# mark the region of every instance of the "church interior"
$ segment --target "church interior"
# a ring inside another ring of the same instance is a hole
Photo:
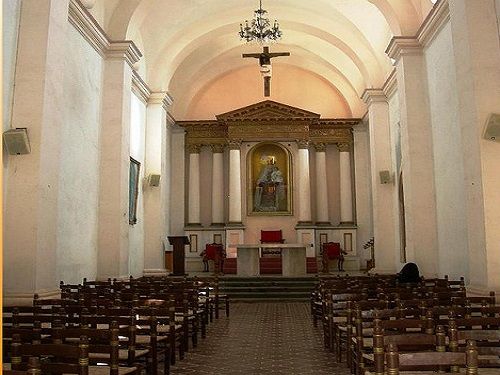
[[[485,296],[500,290],[500,0],[7,0],[3,0],[3,305],[33,305],[33,298],[60,299],[63,284],[78,285],[84,280],[168,279],[168,274],[205,276],[220,272],[227,277],[316,277],[320,275],[395,275],[406,263],[415,263],[425,279],[461,280],[470,296]],[[337,244],[339,264],[324,259],[329,244]],[[223,263],[205,260],[213,245],[223,252]],[[290,309],[302,317],[304,308],[299,304]],[[284,311],[266,306],[266,315]],[[310,366],[323,360],[310,355]]]

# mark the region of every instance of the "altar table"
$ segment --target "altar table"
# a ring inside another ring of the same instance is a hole
[[[259,276],[260,274],[259,268],[260,250],[263,248],[270,248],[281,249],[282,253],[282,276],[306,276],[306,245],[302,244],[240,244],[236,246],[237,252],[237,275],[245,277],[252,276]]]

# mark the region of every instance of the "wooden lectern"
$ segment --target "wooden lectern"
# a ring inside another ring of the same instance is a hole
[[[184,264],[185,256],[185,245],[190,244],[189,240],[187,236],[168,236],[169,243],[173,246],[173,266],[172,275],[177,276],[185,276],[185,262]]]

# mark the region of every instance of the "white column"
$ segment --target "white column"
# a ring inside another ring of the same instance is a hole
[[[166,92],[159,92],[150,94],[147,107],[146,137],[145,158],[145,174],[146,178],[152,175],[160,175],[160,181],[159,186],[153,186],[147,181],[143,191],[144,198],[144,274],[148,275],[165,274],[163,241],[166,237],[165,226],[165,216],[163,211],[166,197],[162,194],[163,190],[163,185],[167,184],[169,180],[164,174],[165,172],[164,165],[167,161],[166,149],[165,144],[167,143],[166,114],[167,108],[172,102]]]
[[[224,186],[223,163],[223,157],[224,145],[220,144],[211,144],[212,156],[212,226],[224,226]]]
[[[312,223],[311,210],[310,176],[309,167],[309,157],[308,142],[301,140],[297,142],[299,148],[298,153],[298,200],[299,204],[298,223],[300,225],[307,225]]]
[[[188,145],[187,149],[189,153],[189,184],[188,207],[188,226],[201,226],[200,213],[200,155],[201,145]]]
[[[436,276],[438,271],[438,251],[437,218],[435,192],[432,134],[428,97],[427,77],[422,47],[416,38],[393,38],[388,48],[388,56],[396,60],[396,76],[399,98],[401,129],[401,142],[403,183],[405,204],[405,214],[407,249],[407,261],[415,261],[425,276],[432,277]]]
[[[132,42],[123,42],[116,46],[105,62],[104,71],[100,149],[99,225],[98,232],[98,253],[97,276],[100,280],[110,277],[125,278],[129,276],[129,184],[130,154],[130,134],[132,75],[132,65],[139,60],[140,53]]]
[[[316,225],[330,225],[328,214],[328,198],[327,181],[326,158],[326,145],[323,143],[315,143],[314,146],[316,152],[315,155],[316,179]]]
[[[353,206],[352,185],[351,168],[350,145],[349,143],[339,143],[337,146],[339,150],[340,174],[340,224],[354,224],[353,215]]]
[[[394,174],[394,168],[392,163],[391,148],[393,144],[391,138],[389,116],[389,107],[386,95],[381,89],[370,89],[365,91],[362,98],[368,105],[368,115],[370,143],[371,183],[372,193],[373,231],[375,242],[375,272],[385,273],[396,272],[396,261],[399,257],[399,249],[401,245],[397,243],[397,210],[395,206],[397,190],[394,183],[380,184],[379,171],[387,170]]]
[[[241,177],[240,142],[232,142],[228,145],[230,149],[229,154],[229,225],[237,225],[242,223],[242,209],[241,186]]]
[[[470,289],[482,293],[492,290],[500,291],[500,178],[499,168],[500,164],[500,145],[497,138],[496,142],[482,137],[489,116],[493,113],[499,113],[500,93],[499,87],[500,77],[500,57],[498,23],[497,17],[500,12],[500,4],[498,0],[482,0],[479,5],[475,0],[449,1],[453,49],[455,62],[457,89],[459,108],[457,119],[461,127],[464,158],[465,187],[467,198],[467,216],[469,259],[469,271]]]
[[[187,179],[186,177],[187,171],[186,169],[187,161],[185,145],[185,129],[175,124],[175,121],[166,119],[169,122],[173,122],[170,128],[171,141],[169,142],[170,152],[170,171],[172,177],[168,192],[170,212],[165,213],[169,216],[169,235],[174,236],[184,235],[187,218],[186,201],[188,198],[186,190]],[[171,181],[175,178],[175,182]],[[171,214],[175,211],[175,215]]]
[[[4,216],[4,303],[13,302],[20,303],[23,296],[30,300],[35,292],[45,296],[54,295],[58,292],[57,254],[58,214],[58,196],[60,153],[60,139],[64,118],[64,99],[62,73],[64,69],[67,37],[66,30],[68,23],[68,1],[50,1],[26,0],[21,3],[21,10],[11,127],[27,127],[31,146],[31,153],[26,155],[8,155],[3,162],[8,164],[5,192],[8,197],[5,201]]]

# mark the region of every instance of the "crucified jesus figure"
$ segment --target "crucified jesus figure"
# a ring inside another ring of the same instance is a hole
[[[270,94],[270,82],[272,73],[271,68],[271,58],[282,56],[290,56],[290,52],[286,52],[270,53],[269,51],[269,47],[265,46],[262,53],[242,54],[243,58],[250,57],[259,59],[259,64],[261,67],[261,73],[264,79],[264,96],[269,98]]]

